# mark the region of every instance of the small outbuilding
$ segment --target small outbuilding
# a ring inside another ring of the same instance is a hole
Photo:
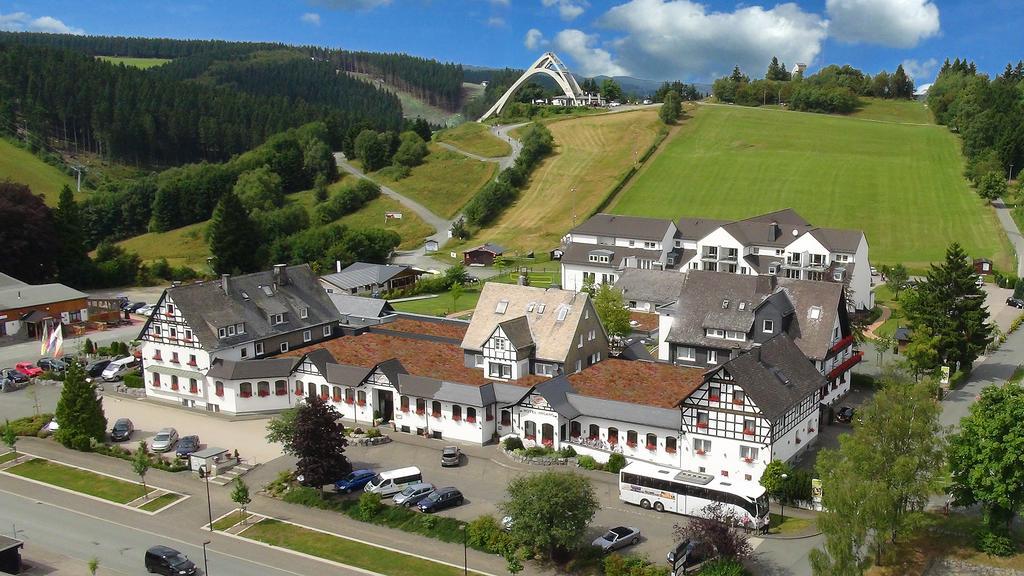
[[[425,252],[437,252],[439,249],[439,244],[436,240],[428,239],[425,243]]]
[[[910,328],[901,326],[896,329],[893,334],[893,337],[896,343],[896,349],[893,351],[898,354],[904,354],[911,340],[913,334]]]
[[[0,535],[0,572],[11,574],[19,574],[22,568],[21,555],[21,549],[25,543],[19,540]]]
[[[974,269],[976,274],[983,275],[991,274],[994,270],[992,261],[987,258],[975,258],[973,262]]]
[[[467,250],[463,252],[463,263],[468,266],[475,265],[489,266],[494,264],[494,261],[504,253],[504,249],[496,244],[486,243],[477,247]]]
[[[215,447],[209,447],[202,450],[197,451],[191,454],[189,458],[190,462],[190,469],[194,472],[199,473],[202,466],[209,477],[220,475],[234,467],[238,462],[231,452],[227,449]]]

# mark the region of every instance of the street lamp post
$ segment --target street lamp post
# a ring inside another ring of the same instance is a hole
[[[784,521],[784,499],[780,496],[783,496],[780,494],[779,502],[780,504],[780,526]],[[784,481],[788,479],[788,474],[782,473],[780,478]]]
[[[206,489],[208,505],[209,525],[209,530],[213,533],[212,507],[209,484],[209,473],[205,464],[204,465],[200,465],[198,470],[200,477],[204,479],[206,484]]]
[[[207,546],[212,542],[207,540],[202,543],[203,548],[204,568],[204,576],[208,576]]]
[[[460,526],[460,530],[463,534],[464,554],[464,576],[468,576],[468,553],[467,534],[466,525],[464,524]]]

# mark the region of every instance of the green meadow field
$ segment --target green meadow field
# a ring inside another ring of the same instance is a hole
[[[929,262],[941,260],[948,244],[956,240],[974,257],[989,256],[1003,269],[1010,267],[1010,248],[992,209],[981,200],[964,179],[958,139],[943,126],[901,124],[883,119],[914,123],[925,118],[919,110],[892,103],[869,102],[856,116],[848,117],[719,105],[699,106],[660,152],[619,196],[609,212],[652,217],[704,216],[711,218],[743,218],[791,206],[812,223],[827,227],[863,229],[867,235],[873,264],[901,262],[914,269],[925,268]]]
[[[6,139],[0,138],[0,180],[7,180],[28,185],[34,194],[44,196],[47,204],[54,207],[58,200],[60,192],[64,185],[70,185],[74,191],[75,185],[75,180],[55,167],[47,164],[30,152],[16,146]]]
[[[104,56],[98,56],[98,58],[115,64],[124,64],[125,66],[134,67],[142,69],[146,69],[164,64],[170,61],[169,59],[155,58],[140,58],[126,57]]]

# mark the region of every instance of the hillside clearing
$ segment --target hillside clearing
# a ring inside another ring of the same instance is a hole
[[[872,265],[903,263],[911,268],[924,269],[929,262],[941,260],[949,243],[958,241],[972,257],[991,256],[999,268],[1009,268],[1009,247],[993,212],[970,188],[962,176],[963,162],[956,137],[940,126],[916,126],[864,121],[844,117],[761,110],[736,106],[700,106],[664,146],[661,154],[642,170],[609,211],[633,215],[667,218],[698,216],[713,218],[743,218],[790,206],[817,226],[864,229],[871,247]]]
[[[149,262],[164,258],[173,266],[188,266],[199,271],[204,271],[208,269],[206,258],[210,255],[204,232],[209,221],[205,221],[165,232],[151,232],[130,238],[116,243],[128,251],[137,253],[144,262]]]
[[[481,231],[465,244],[474,246],[488,240],[511,250],[526,251],[553,248],[573,225],[573,205],[579,224],[600,204],[619,180],[632,166],[635,158],[643,154],[655,140],[662,125],[654,109],[633,112],[588,116],[550,122],[547,126],[554,137],[555,151],[539,165],[532,175],[528,186],[514,205],[505,211],[495,224]]]
[[[454,125],[461,119],[461,114],[447,111],[439,107],[428,104],[407,91],[402,90],[368,74],[356,72],[346,71],[348,75],[363,81],[376,87],[395,94],[400,99],[404,118],[423,118],[432,124],[445,126]],[[464,82],[464,91],[468,89]]]
[[[47,204],[54,207],[58,200],[60,192],[64,185],[68,185],[75,189],[75,180],[55,167],[46,163],[30,152],[15,145],[6,139],[0,138],[0,180],[10,179],[11,181],[28,185],[33,193],[37,195],[43,195]]]
[[[372,179],[420,203],[439,216],[450,218],[457,214],[469,199],[481,189],[483,185],[493,178],[497,169],[497,164],[493,162],[482,162],[443,148],[435,144],[429,144],[430,153],[425,159],[423,164],[412,169],[410,176],[397,181],[387,178],[379,172],[369,174]]]
[[[98,56],[97,58],[116,64],[123,64],[130,67],[134,67],[142,69],[146,69],[164,64],[170,61],[170,59],[154,58],[140,58],[126,57],[104,56]]]
[[[486,157],[496,158],[506,156],[511,153],[511,146],[506,142],[498,138],[491,133],[487,126],[474,122],[466,122],[456,127],[438,132],[435,136],[435,140],[449,144],[464,151]]]
[[[855,118],[894,122],[918,123],[923,124],[934,124],[931,112],[923,103],[915,100],[902,100],[867,98],[861,98],[864,104],[862,108],[849,116]]]

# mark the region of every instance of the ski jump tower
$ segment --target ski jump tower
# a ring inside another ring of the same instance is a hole
[[[516,90],[531,77],[538,74],[545,74],[553,79],[563,91],[568,102],[572,105],[580,105],[590,103],[593,98],[584,94],[575,79],[561,60],[553,52],[546,52],[526,70],[523,74],[479,120],[481,122],[494,115],[500,114],[503,109]]]

